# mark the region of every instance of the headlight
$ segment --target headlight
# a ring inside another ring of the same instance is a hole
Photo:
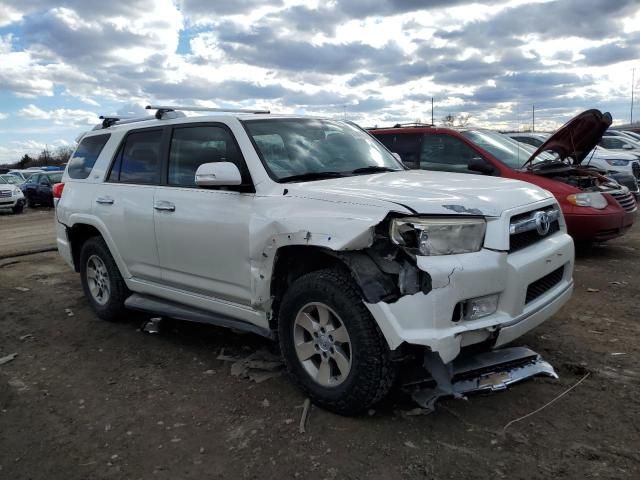
[[[17,196],[21,194],[22,192],[18,187],[14,187],[12,194],[13,196]]]
[[[486,221],[482,218],[432,218],[406,217],[392,220],[390,227],[390,235],[393,242],[410,250],[420,255],[442,255],[475,252],[480,250],[483,244],[486,228]]]
[[[597,209],[603,209],[607,207],[608,203],[605,197],[601,193],[595,192],[585,193],[572,194],[567,197],[567,201],[572,204],[576,206],[580,206],[589,207]]]
[[[629,160],[617,159],[605,159],[605,161],[609,164],[613,166],[627,166],[629,162]]]

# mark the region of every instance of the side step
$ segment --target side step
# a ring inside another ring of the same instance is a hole
[[[465,394],[479,392],[490,392],[504,390],[510,385],[539,375],[559,378],[552,366],[537,353],[526,347],[511,347],[491,351],[464,358],[459,358],[448,364],[443,364],[438,355],[431,352],[425,353],[424,366],[431,375],[429,388],[412,389],[412,397],[420,406],[433,411],[436,403],[440,398],[451,396],[458,398],[463,398]]]
[[[235,329],[257,334],[261,336],[273,339],[274,336],[272,331],[241,320],[195,308],[193,307],[152,296],[139,294],[133,294],[125,300],[125,307],[131,309],[174,319],[218,326]]]

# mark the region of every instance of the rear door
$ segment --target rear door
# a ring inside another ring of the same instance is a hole
[[[97,185],[94,193],[93,212],[104,223],[112,243],[110,247],[115,248],[133,277],[141,280],[160,282],[161,274],[155,237],[153,200],[156,187],[160,182],[163,159],[166,151],[165,137],[167,130],[163,128],[149,128],[130,131],[123,139],[112,162],[112,166],[105,182]]]
[[[251,281],[249,251],[249,229],[254,199],[253,186],[239,147],[230,129],[225,124],[208,123],[174,127],[171,138],[165,184],[155,189],[155,226],[158,249],[164,284],[185,291],[244,305],[251,305]],[[225,187],[202,188],[195,185],[195,173],[199,165],[212,162],[234,162],[242,174],[243,186],[231,188]]]

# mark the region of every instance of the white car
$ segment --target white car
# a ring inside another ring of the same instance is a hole
[[[278,339],[285,362],[295,381],[316,404],[345,415],[365,411],[388,393],[402,359],[419,351],[446,368],[466,346],[498,347],[507,344],[551,317],[568,301],[573,289],[574,246],[558,204],[550,192],[525,182],[485,176],[409,170],[367,132],[348,122],[296,116],[278,116],[265,113],[231,113],[187,118],[177,107],[157,107],[157,116],[138,121],[110,119],[84,135],[69,162],[62,181],[54,188],[58,252],[79,273],[87,300],[100,318],[114,321],[127,307],[175,318],[231,327]]]
[[[17,177],[21,180],[22,183],[26,182],[30,177],[32,175],[35,173],[41,172],[43,170],[30,168],[31,169],[14,169],[9,171],[8,174],[13,175]]]
[[[599,146],[594,149],[583,162],[581,166],[588,167],[593,167],[603,170],[607,173],[622,173],[634,176],[636,181],[640,180],[640,161],[636,155],[621,150],[617,151],[607,149],[603,145],[608,144],[602,140]],[[549,135],[540,133],[507,133],[508,136],[518,141],[532,146],[537,148],[545,142]]]
[[[0,183],[0,211],[10,210],[15,214],[21,213],[23,211],[25,200],[23,193],[17,185],[8,183]]]
[[[604,148],[612,152],[629,154],[634,156],[636,159],[640,159],[640,142],[635,141],[633,138],[622,135],[610,135],[611,131],[607,131],[605,136],[603,136],[599,145]]]

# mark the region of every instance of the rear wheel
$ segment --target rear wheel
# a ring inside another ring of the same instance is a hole
[[[110,321],[114,321],[121,317],[125,309],[124,302],[129,293],[125,283],[103,239],[99,237],[93,237],[86,241],[82,247],[80,258],[80,266],[81,280],[84,292],[92,308],[100,318]]]
[[[391,388],[395,377],[395,370],[391,362],[389,349],[373,318],[362,302],[361,295],[348,274],[338,269],[328,269],[309,273],[296,280],[285,294],[280,310],[279,329],[280,346],[289,371],[295,381],[311,399],[315,403],[324,408],[343,415],[352,415],[361,413],[383,398]]]

